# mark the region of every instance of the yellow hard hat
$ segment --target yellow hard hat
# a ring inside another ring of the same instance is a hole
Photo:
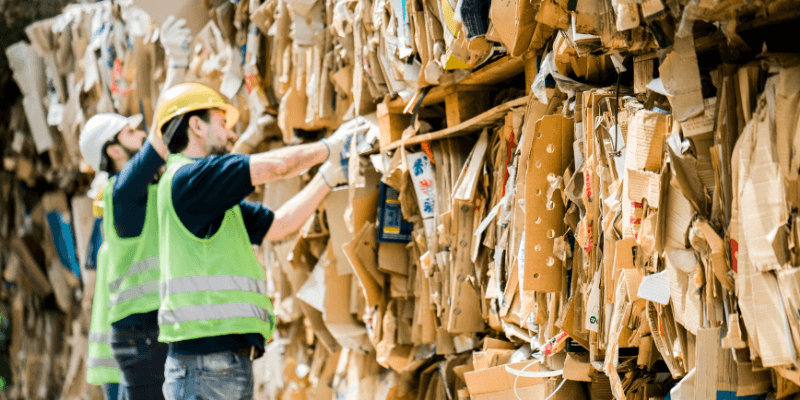
[[[161,138],[162,134],[162,127],[174,117],[198,110],[215,108],[225,111],[226,128],[231,129],[235,125],[239,118],[239,113],[238,109],[225,102],[221,95],[209,87],[198,83],[183,83],[174,86],[166,90],[163,94],[157,109],[157,133]]]

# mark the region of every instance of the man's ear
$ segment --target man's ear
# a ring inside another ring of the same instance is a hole
[[[205,136],[206,130],[204,127],[204,121],[199,117],[195,115],[190,117],[188,125],[189,125],[189,130],[195,135],[201,137],[201,138]]]
[[[119,144],[112,144],[106,147],[106,155],[112,160],[119,160],[124,158],[125,154],[123,150]]]

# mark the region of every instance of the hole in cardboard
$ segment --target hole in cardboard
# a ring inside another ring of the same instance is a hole
[[[541,161],[537,161],[536,163],[536,167],[539,168],[541,167]]]
[[[538,279],[539,278],[539,274],[538,273],[534,273],[533,277],[534,279]]]
[[[552,229],[548,229],[546,232],[547,237],[550,239],[554,238],[555,234],[554,230]]]
[[[541,219],[542,218],[538,217],[535,222],[536,224],[540,224],[541,223]]]
[[[554,144],[550,144],[546,147],[546,151],[549,153],[554,153],[555,149],[555,148]]]
[[[536,189],[536,194],[537,196],[541,195],[541,189]]]
[[[538,243],[534,248],[536,252],[537,250],[537,252],[540,251],[541,251],[541,247]]]
[[[546,206],[547,210],[553,210],[555,207],[555,203],[553,201],[549,201]]]
[[[553,266],[555,264],[555,260],[554,257],[548,257],[546,261],[546,265],[549,266]]]

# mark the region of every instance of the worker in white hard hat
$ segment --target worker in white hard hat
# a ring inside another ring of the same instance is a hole
[[[96,281],[90,330],[90,341],[87,379],[91,383],[97,383],[107,376],[118,376],[121,398],[160,398],[167,347],[158,342],[157,310],[159,305],[158,282],[159,273],[158,258],[157,225],[153,179],[163,164],[166,153],[156,140],[145,141],[146,135],[139,127],[143,119],[141,115],[126,117],[116,114],[105,113],[95,115],[86,122],[79,139],[80,150],[84,158],[95,171],[108,173],[110,177],[101,192],[104,243],[98,252]]]
[[[158,232],[154,178],[165,162],[167,150],[152,127],[149,137],[139,127],[143,119],[141,115],[126,117],[115,114],[98,114],[89,119],[83,128],[79,141],[81,154],[96,172],[106,171],[111,177],[101,192],[104,243],[98,255],[96,292],[92,315],[93,337],[98,346],[110,345],[113,361],[104,356],[98,366],[110,366],[114,360],[121,371],[120,382],[120,397],[130,400],[163,398],[164,368],[168,346],[158,341],[159,273]],[[189,59],[188,46],[191,36],[183,21],[169,17],[161,27],[160,34],[168,59],[166,88],[181,79]]]

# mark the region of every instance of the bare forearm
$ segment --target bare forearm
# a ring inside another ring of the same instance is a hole
[[[156,133],[157,125],[157,121],[154,120],[149,129],[147,139],[151,144],[153,148],[159,155],[162,159],[166,160],[169,154],[167,147],[164,143]]]
[[[266,236],[266,240],[273,241],[282,240],[294,232],[300,229],[303,224],[315,211],[321,202],[330,191],[330,189],[318,173],[304,189],[283,205],[276,212],[275,218]]]
[[[163,93],[168,89],[173,86],[183,81],[188,65],[179,65],[179,63],[168,59],[168,67],[166,76],[165,81],[162,88],[161,93]]]
[[[317,142],[308,144],[286,147],[254,155],[250,157],[250,169],[252,185],[255,186],[272,181],[294,177],[299,175],[310,168],[325,161],[328,155],[327,147],[323,143]]]

